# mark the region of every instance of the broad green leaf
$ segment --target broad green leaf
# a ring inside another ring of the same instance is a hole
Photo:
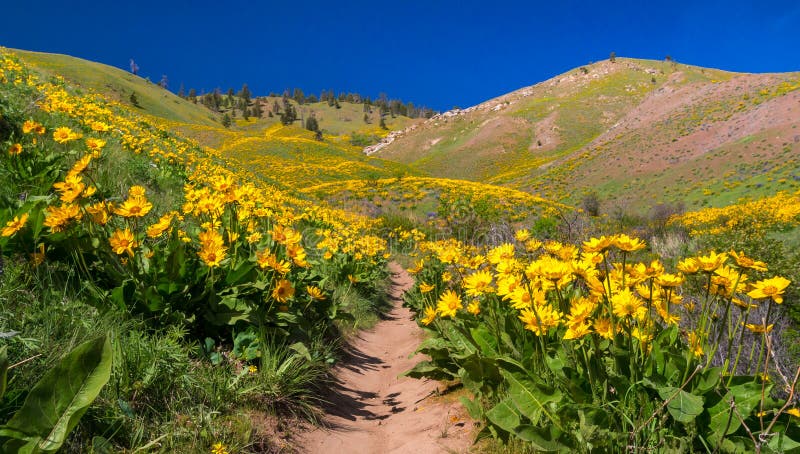
[[[715,389],[721,380],[722,367],[716,367],[705,369],[699,374],[694,386],[693,394],[703,395]]]
[[[111,372],[112,352],[110,341],[106,335],[83,343],[66,355],[55,367],[51,368],[31,390],[22,406],[6,425],[7,428],[27,434],[30,439],[38,439],[37,448],[43,451],[53,452],[59,449],[69,433],[92,403],[108,380]]]
[[[511,400],[507,398],[496,405],[486,412],[486,416],[488,420],[500,428],[510,433],[514,433],[520,425],[520,418]]]
[[[741,426],[739,419],[735,414],[731,419],[727,432],[725,432],[731,412],[730,402],[733,398],[737,409],[743,419],[746,419],[759,404],[761,399],[761,384],[749,381],[730,387],[728,393],[715,405],[707,410],[710,416],[709,426],[712,431],[712,435],[708,438],[716,443],[722,436],[736,432]],[[768,395],[772,386],[770,384],[765,390],[766,394]]]
[[[226,283],[230,285],[237,285],[249,281],[253,280],[251,274],[254,270],[254,265],[250,262],[246,261],[242,261],[237,264],[235,268],[231,269],[228,273],[226,277]]]
[[[549,430],[531,425],[521,425],[516,429],[515,433],[517,437],[530,443],[531,443],[532,447],[539,451],[549,452],[562,451],[571,451],[569,448],[558,441]]]
[[[295,353],[299,355],[305,359],[309,362],[313,361],[311,354],[309,350],[305,344],[301,342],[295,342],[289,346],[289,349],[294,351]]]
[[[546,385],[536,382],[529,377],[504,371],[500,371],[510,386],[509,394],[520,413],[534,421],[542,410],[554,424],[559,424],[548,411],[546,407],[547,403],[559,403],[562,399],[562,395],[560,391]]]
[[[776,452],[797,452],[800,448],[800,439],[792,438],[788,434],[784,433],[779,433],[771,438],[768,444],[769,448]]]
[[[704,410],[702,397],[691,394],[679,388],[673,387],[661,387],[658,391],[660,397],[666,401],[668,401],[667,408],[671,416],[676,420],[683,423],[687,423],[692,421]]]
[[[414,378],[429,378],[439,380],[451,380],[457,376],[451,372],[444,368],[427,361],[422,361],[417,364],[410,370],[403,373],[402,375]]]
[[[470,333],[474,341],[479,347],[483,355],[489,357],[493,357],[497,356],[497,351],[498,341],[488,330],[484,325],[479,327],[470,329]]]

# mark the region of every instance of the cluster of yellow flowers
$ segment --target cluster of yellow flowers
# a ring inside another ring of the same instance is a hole
[[[245,170],[243,165],[230,165],[219,150],[199,147],[195,142],[171,133],[169,122],[128,111],[124,106],[108,102],[98,95],[73,95],[61,80],[42,82],[8,54],[1,53],[3,76],[33,88],[39,93],[38,107],[52,119],[69,118],[73,124],[56,126],[46,138],[78,156],[62,179],[52,186],[58,201],[46,207],[43,223],[47,234],[71,233],[73,228],[84,230],[107,244],[123,263],[140,254],[149,259],[165,236],[175,232],[180,239],[193,245],[199,259],[210,268],[224,266],[237,248],[253,248],[259,266],[285,277],[294,267],[306,268],[311,266],[304,244],[313,241],[294,228],[301,223],[318,226],[312,236],[318,243],[315,247],[324,252],[323,260],[344,256],[372,265],[385,258],[387,242],[372,233],[378,223],[366,217],[295,197],[263,182],[256,175],[257,169]],[[156,220],[154,203],[147,197],[147,187],[133,184],[120,202],[98,196],[94,173],[107,158],[105,152],[111,142],[135,154],[146,153],[155,167],[175,166],[189,177],[184,189],[182,206],[168,207]],[[17,214],[7,222],[1,233],[3,237],[13,237],[29,223],[29,212]],[[21,127],[27,144],[45,137],[46,128],[34,119],[28,119]],[[272,295],[281,303],[288,301],[295,291],[287,278],[277,279]],[[309,286],[308,295],[320,301],[326,297],[320,288]],[[15,156],[24,152],[23,144],[14,144],[8,153]],[[42,249],[36,261],[44,259],[45,241],[35,246]]]
[[[776,195],[752,201],[744,201],[721,208],[709,208],[684,214],[673,218],[670,222],[682,225],[689,229],[692,235],[714,235],[732,231],[737,229],[746,228],[754,232],[765,232],[781,226],[800,226],[800,192],[791,193],[781,192]]]
[[[705,275],[710,283],[709,291],[746,312],[753,308],[752,303],[745,302],[745,295],[755,300],[768,300],[781,305],[789,280],[779,276],[750,283],[746,271],[765,272],[767,265],[737,252],[721,253],[712,252],[680,261],[675,272],[668,272],[660,261],[629,263],[629,255],[646,247],[643,241],[623,234],[593,238],[579,247],[554,241],[543,242],[530,238],[528,231],[518,231],[516,244],[506,243],[481,252],[451,240],[422,244],[420,248],[424,255],[409,271],[414,274],[426,276],[433,284],[420,279],[418,288],[425,302],[422,321],[426,326],[441,317],[477,316],[487,297],[498,298],[517,311],[525,329],[539,336],[547,335],[562,327],[561,338],[574,341],[592,333],[610,340],[617,333],[624,333],[638,340],[645,349],[659,326],[679,324],[683,314],[697,311],[695,298],[685,298],[682,287],[687,276],[700,273]],[[687,333],[687,342],[698,356],[703,353],[703,342],[708,340],[708,326],[699,326]],[[751,332],[769,331],[770,325],[742,323]],[[441,271],[437,277],[423,272],[429,265]]]

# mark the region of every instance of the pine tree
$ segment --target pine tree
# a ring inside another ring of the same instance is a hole
[[[239,94],[239,97],[245,101],[247,104],[250,100],[252,95],[246,83],[244,84],[243,84],[242,88]]]
[[[319,131],[319,127],[318,122],[314,114],[312,113],[306,120],[305,124],[305,128],[310,131],[316,132]]]
[[[141,108],[137,97],[135,93],[136,92],[131,92],[129,99],[131,103],[134,107]]]
[[[190,88],[188,94],[188,99],[194,103],[196,104],[197,102],[197,93],[195,89],[194,88]]]
[[[288,97],[283,97],[283,109],[280,115],[281,122],[285,125],[289,125],[293,123],[297,119],[297,115],[296,111],[294,107],[290,102]]]
[[[186,98],[185,89],[183,82],[182,81],[179,87],[179,90],[177,94],[180,98]]]
[[[385,129],[383,130],[387,130],[389,129],[387,125],[386,124],[385,120],[382,115],[380,119],[380,125],[379,123],[380,128]]]
[[[222,124],[225,128],[229,128],[231,126],[232,122],[231,118],[227,113],[223,114],[223,115],[221,120]]]

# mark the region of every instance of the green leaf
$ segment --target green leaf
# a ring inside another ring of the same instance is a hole
[[[226,277],[226,283],[230,285],[236,285],[247,282],[252,281],[254,276],[249,276],[254,270],[254,265],[250,262],[246,261],[242,261],[237,263],[236,267],[230,270]]]
[[[18,431],[27,435],[27,441],[36,440],[37,449],[48,452],[53,452],[59,449],[68,435],[108,381],[111,373],[112,351],[110,341],[106,335],[80,345],[67,354],[55,367],[51,368],[31,390],[22,406],[7,424],[6,428]]]
[[[518,374],[510,373],[503,370],[501,372],[503,376],[510,385],[509,394],[520,413],[532,420],[536,420],[540,412],[544,412],[553,424],[559,426],[559,422],[549,413],[546,405],[549,403],[558,403],[562,400],[562,396],[561,392],[547,385],[536,382],[529,377]]]
[[[679,388],[669,387],[663,387],[658,390],[659,396],[667,402],[667,408],[671,416],[676,420],[683,423],[687,423],[692,421],[704,410],[702,397],[691,394]]]
[[[309,350],[305,344],[301,342],[295,342],[289,346],[289,349],[293,351],[305,359],[309,362],[313,361],[311,354]]]
[[[788,434],[784,433],[779,433],[771,438],[768,444],[768,447],[776,452],[790,452],[788,451],[797,452],[800,448],[800,440],[791,438]]]
[[[422,361],[417,364],[410,370],[403,373],[402,375],[414,378],[429,378],[437,380],[451,380],[457,376],[450,371],[444,368],[427,361]]]
[[[567,451],[568,447],[558,441],[549,430],[531,425],[522,425],[516,429],[515,434],[521,439],[530,443],[534,449],[547,452],[562,451]]]
[[[761,399],[761,384],[750,382],[746,382],[741,384],[730,387],[728,393],[715,405],[707,410],[710,416],[709,428],[712,430],[712,435],[708,438],[714,443],[718,442],[721,437],[734,433],[742,426],[738,417],[734,414],[730,420],[730,425],[727,424],[732,410],[730,403],[732,398],[742,419],[746,419],[759,404]],[[765,391],[769,395],[771,384]],[[729,428],[725,431],[726,426]]]
[[[693,394],[699,395],[703,395],[715,389],[721,380],[722,367],[716,367],[705,369],[700,373],[694,385]]]
[[[503,430],[513,434],[520,425],[520,419],[511,399],[507,398],[496,405],[486,412],[486,416],[489,421]]]
[[[0,349],[0,401],[5,393],[7,382],[7,374],[9,363],[7,355],[7,347],[3,345]]]
[[[484,325],[479,327],[470,329],[470,333],[474,341],[478,346],[484,356],[493,357],[497,356],[497,351],[498,341],[488,330]]]
[[[462,405],[467,411],[470,417],[475,420],[481,420],[483,417],[483,411],[482,407],[480,403],[477,399],[473,400],[470,399],[465,396],[461,396],[459,399]]]

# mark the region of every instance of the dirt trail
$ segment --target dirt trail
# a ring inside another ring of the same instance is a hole
[[[326,399],[331,403],[326,410],[325,428],[316,428],[299,436],[296,445],[301,452],[312,454],[359,453],[466,453],[471,443],[472,424],[460,404],[434,396],[439,383],[399,376],[412,367],[421,357],[408,358],[422,340],[422,333],[415,322],[411,311],[401,305],[403,293],[413,285],[413,280],[399,264],[391,263],[390,268],[393,275],[393,286],[391,290],[393,309],[374,329],[363,333],[352,342],[346,359],[335,368],[336,382]]]

